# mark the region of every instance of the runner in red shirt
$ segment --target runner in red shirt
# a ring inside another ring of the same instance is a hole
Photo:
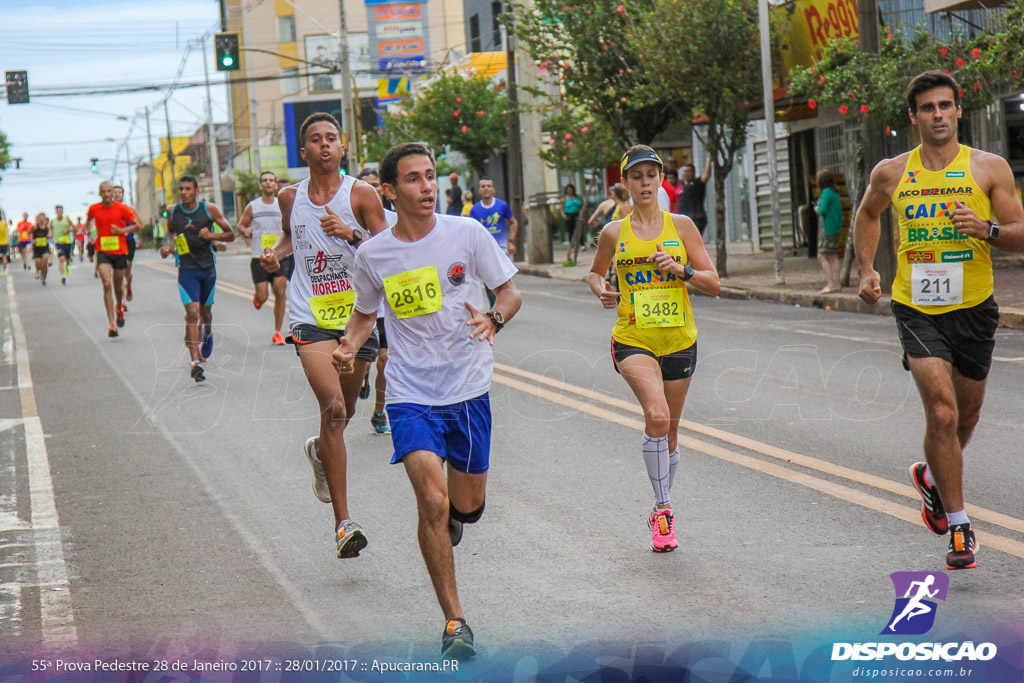
[[[17,227],[18,235],[18,249],[22,256],[24,270],[29,270],[28,259],[29,261],[29,251],[32,244],[32,237],[31,233],[34,227],[32,223],[28,221],[28,213],[24,212],[22,221],[18,223]]]
[[[128,250],[125,235],[138,230],[140,226],[135,221],[134,212],[128,207],[114,200],[114,191],[111,182],[105,181],[98,186],[102,202],[89,206],[86,218],[86,229],[95,224],[96,232],[96,253],[99,272],[103,285],[103,295],[109,323],[108,337],[118,337],[118,327],[124,327],[123,279],[127,263]]]

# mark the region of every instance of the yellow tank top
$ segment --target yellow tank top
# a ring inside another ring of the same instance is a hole
[[[619,301],[617,321],[613,330],[613,339],[621,343],[647,349],[659,357],[688,348],[696,341],[697,332],[687,288],[682,279],[674,274],[663,273],[649,258],[658,246],[681,264],[688,263],[688,255],[668,212],[663,212],[663,228],[658,238],[650,241],[638,240],[631,228],[632,213],[623,220],[615,255],[615,267],[622,296]]]
[[[8,245],[8,227],[6,221],[0,219],[0,246]]]
[[[927,314],[940,314],[977,305],[993,294],[993,277],[989,243],[960,233],[954,229],[951,218],[957,201],[962,202],[983,220],[991,218],[991,203],[971,175],[971,148],[962,144],[959,152],[951,164],[939,171],[929,171],[922,165],[919,146],[911,152],[900,182],[892,197],[892,204],[897,214],[899,230],[898,268],[892,291],[892,299]]]

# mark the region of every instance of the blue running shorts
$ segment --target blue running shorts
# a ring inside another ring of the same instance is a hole
[[[216,274],[214,266],[209,268],[197,269],[179,268],[178,275],[179,295],[184,306],[192,303],[199,303],[203,306],[212,306],[214,299],[216,280]]]
[[[392,464],[400,463],[405,455],[416,450],[426,450],[434,453],[458,471],[471,474],[483,473],[489,469],[489,452],[492,420],[488,393],[486,393],[478,397],[454,404],[442,406],[429,406],[412,403],[397,403],[386,407],[392,430],[392,438],[395,451],[391,460]]]

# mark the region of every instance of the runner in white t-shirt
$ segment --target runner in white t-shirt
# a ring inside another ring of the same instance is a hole
[[[304,450],[314,473],[313,490],[319,501],[333,503],[338,558],[355,558],[368,543],[364,530],[350,518],[347,504],[346,449],[342,433],[355,409],[361,378],[377,354],[377,338],[364,337],[353,364],[359,373],[340,376],[332,364],[331,355],[338,345],[355,302],[354,275],[355,246],[386,228],[382,205],[373,188],[352,176],[340,176],[340,165],[345,152],[339,123],[332,115],[320,112],[308,116],[300,127],[301,155],[309,164],[310,178],[282,190],[279,195],[283,232],[273,247],[264,249],[260,265],[271,274],[279,269],[281,260],[294,253],[295,265],[288,294],[291,335],[287,342],[294,344],[307,379],[319,403],[320,428],[318,437],[308,438]]]
[[[254,308],[259,310],[267,300],[271,288],[275,296],[274,305],[275,333],[272,338],[273,345],[284,345],[285,341],[281,334],[286,304],[286,288],[294,267],[294,259],[291,254],[281,260],[279,270],[269,274],[259,263],[264,249],[275,245],[282,231],[282,215],[276,194],[277,190],[277,179],[272,171],[264,171],[260,177],[261,196],[253,200],[247,205],[237,226],[237,230],[251,246],[250,271],[255,290],[253,300]]]
[[[472,218],[433,214],[437,190],[434,162],[425,146],[409,143],[392,148],[379,165],[385,196],[393,202],[399,218],[396,226],[362,245],[356,254],[356,304],[342,340],[333,357],[340,373],[359,373],[357,348],[372,335],[380,301],[387,300],[386,324],[389,340],[386,400],[395,450],[391,463],[403,463],[417,499],[420,547],[446,622],[441,651],[444,658],[468,658],[475,655],[473,635],[463,616],[456,588],[452,547],[461,541],[463,523],[478,522],[484,510],[491,427],[491,417],[488,393],[492,376],[494,336],[521,307],[521,297],[512,279],[517,270],[486,229]],[[483,313],[482,282],[498,295],[493,310]]]

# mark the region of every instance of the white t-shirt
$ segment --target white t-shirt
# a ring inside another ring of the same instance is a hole
[[[412,243],[400,241],[391,229],[362,244],[356,253],[355,287],[357,294],[355,309],[364,314],[375,313],[383,300],[388,303],[385,312],[385,325],[388,337],[389,359],[386,369],[386,404],[407,403],[437,406],[449,405],[477,397],[489,391],[493,366],[492,348],[488,343],[469,339],[471,329],[467,324],[471,316],[465,305],[467,301],[480,311],[487,311],[480,286],[481,282],[493,290],[511,279],[518,271],[484,226],[472,218],[435,214],[435,227],[424,238]],[[431,313],[399,319],[385,295],[384,278],[430,266],[435,266],[441,293],[441,309]]]
[[[282,216],[277,196],[269,204],[264,202],[262,196],[250,201],[252,219],[250,225],[252,229],[252,237],[251,258],[260,258],[264,248],[264,235],[268,236],[267,245],[273,247],[282,231]]]
[[[388,228],[392,228],[397,222],[397,213],[391,210],[385,208],[384,213]],[[385,311],[388,306],[386,300],[382,298],[377,315],[378,319],[381,319],[385,317]],[[383,234],[382,232],[377,234]]]

